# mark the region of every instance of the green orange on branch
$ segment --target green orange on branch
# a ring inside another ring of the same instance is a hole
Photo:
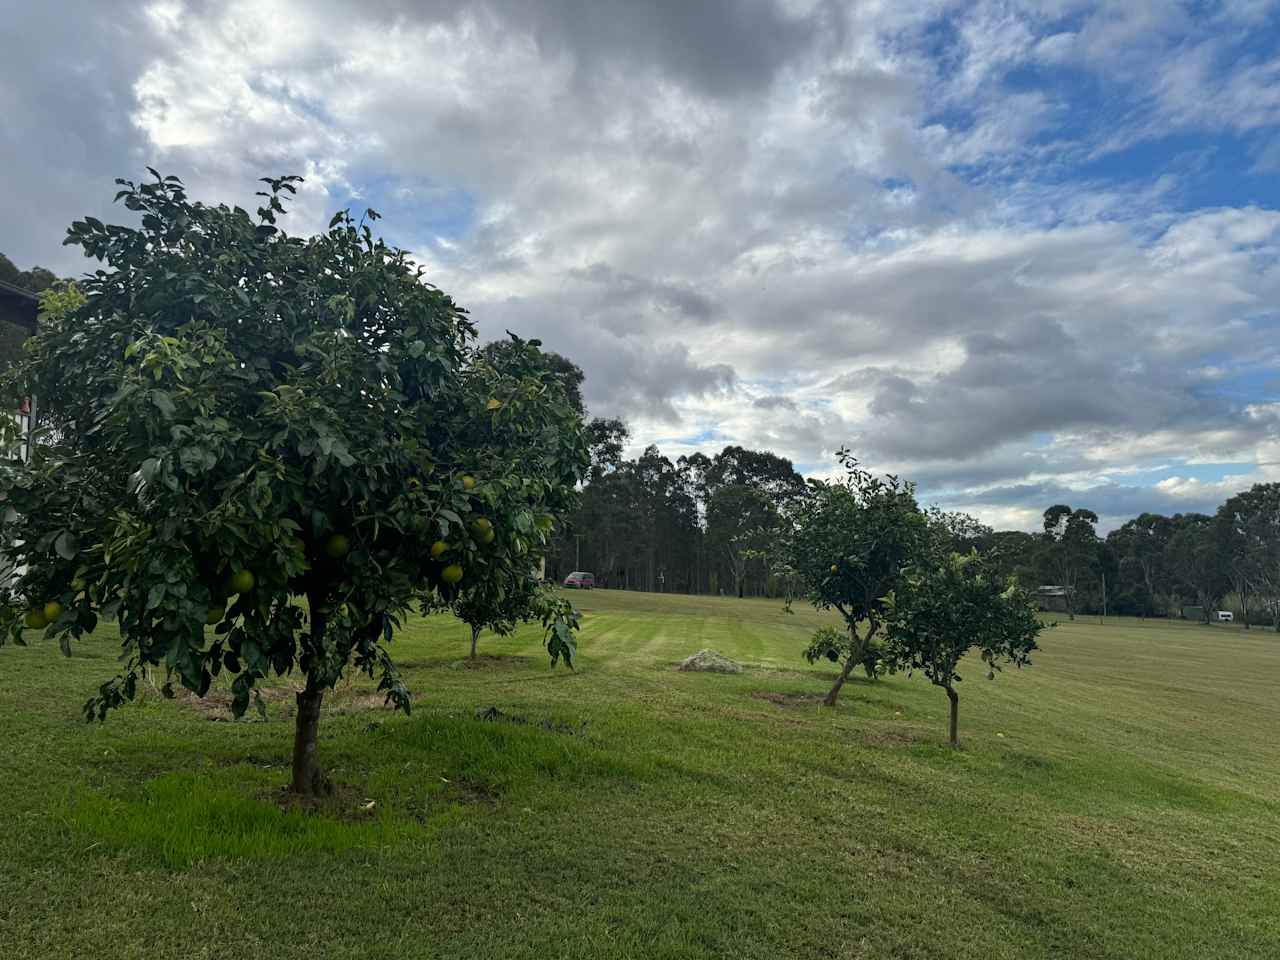
[[[43,610],[43,614],[46,621],[51,623],[57,620],[61,616],[63,608],[60,602],[51,600],[44,605]]]
[[[441,577],[445,583],[452,585],[456,584],[463,579],[464,573],[462,566],[455,563],[445,566],[441,572]]]
[[[330,558],[339,559],[347,555],[350,550],[350,541],[348,537],[342,534],[335,534],[326,541],[325,548],[325,552]]]
[[[26,614],[23,621],[27,628],[38,630],[45,628],[49,622],[42,609],[31,609]]]
[[[249,569],[242,569],[229,576],[226,582],[227,591],[231,594],[240,594],[247,593],[253,589],[256,583],[256,576]]]
[[[438,560],[448,551],[449,547],[448,543],[442,540],[437,540],[430,546],[430,556],[434,559]]]
[[[478,518],[471,523],[470,528],[471,535],[476,542],[481,545],[487,545],[493,542],[496,536],[492,522],[485,518]]]
[[[461,478],[461,483],[464,490],[471,491],[476,487],[477,481],[472,475],[463,475]]]

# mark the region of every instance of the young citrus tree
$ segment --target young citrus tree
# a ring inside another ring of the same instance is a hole
[[[316,757],[316,734],[323,694],[352,666],[377,677],[387,699],[408,712],[410,700],[385,646],[414,601],[445,608],[464,587],[525,574],[546,541],[546,518],[567,509],[589,461],[580,416],[547,381],[534,343],[520,345],[521,362],[501,372],[474,360],[474,327],[462,309],[423,279],[404,253],[375,238],[368,222],[339,212],[320,236],[290,237],[277,224],[298,177],[268,180],[256,218],[239,208],[191,202],[177,178],[137,183],[124,181],[117,197],[140,216],[140,227],[106,225],[92,218],[73,224],[67,237],[105,265],[79,283],[85,302],[46,321],[0,391],[39,398],[49,426],[30,463],[0,466],[0,496],[8,507],[0,537],[26,571],[7,587],[0,609],[0,634],[22,643],[23,625],[57,638],[64,648],[106,618],[119,622],[124,667],[84,707],[91,720],[132,698],[144,667],[164,667],[178,683],[202,697],[220,674],[230,674],[236,715],[243,713],[260,680],[294,672],[300,675],[291,788],[304,795],[328,788]],[[572,659],[571,631],[552,631],[552,659]]]
[[[492,578],[481,580],[460,591],[451,608],[455,616],[469,626],[471,634],[470,657],[474,660],[478,655],[478,638],[485,628],[500,636],[509,636],[522,623],[541,621],[547,629],[545,639],[553,659],[562,654],[571,666],[577,645],[573,635],[579,626],[579,616],[568,599],[557,596],[552,589],[544,587],[532,576],[526,575],[507,582]]]
[[[823,703],[834,707],[841,689],[855,666],[867,663],[882,624],[884,597],[894,589],[903,571],[916,560],[928,542],[929,530],[926,515],[917,507],[913,486],[895,476],[878,477],[863,469],[846,449],[837,454],[846,475],[830,483],[813,483],[810,494],[794,509],[787,549],[789,565],[804,581],[809,599],[817,609],[835,609],[844,620],[844,635],[838,642],[829,634],[818,634],[806,654],[811,663],[824,656],[842,665],[836,680]]]
[[[1030,654],[1037,648],[1036,639],[1043,628],[1031,597],[1012,580],[1000,576],[991,560],[974,552],[967,554],[951,553],[927,559],[906,573],[888,598],[884,609],[886,633],[882,654],[889,669],[921,670],[932,683],[945,689],[950,703],[950,745],[958,746],[958,695],[954,686],[962,679],[958,671],[961,659],[972,649],[978,650],[992,680],[1004,661],[1019,667],[1030,664]]]

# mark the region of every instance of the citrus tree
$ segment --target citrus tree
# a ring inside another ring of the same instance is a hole
[[[533,576],[514,577],[509,583],[494,577],[480,580],[460,591],[451,608],[455,616],[470,628],[470,658],[478,657],[478,638],[486,628],[501,637],[510,635],[523,623],[541,621],[546,629],[545,640],[553,659],[562,653],[570,665],[577,649],[574,633],[579,627],[579,615],[568,600],[557,595],[552,588],[545,587]]]
[[[920,670],[934,684],[945,689],[950,703],[950,745],[958,746],[958,696],[954,685],[960,681],[959,663],[970,650],[977,649],[991,680],[1003,664],[1028,665],[1042,627],[1032,599],[1013,579],[1001,576],[992,561],[974,551],[968,554],[951,553],[924,559],[901,577],[893,593],[887,596],[884,611],[886,634],[881,654],[888,669]]]
[[[819,632],[805,654],[812,663],[824,656],[842,666],[823,703],[834,707],[841,689],[854,667],[872,661],[867,673],[875,675],[874,659],[870,657],[882,624],[884,597],[894,589],[903,571],[916,560],[929,541],[929,525],[914,496],[914,486],[894,476],[876,476],[862,468],[849,451],[841,449],[837,455],[845,476],[833,482],[812,482],[811,492],[792,511],[786,549],[788,564],[803,580],[808,598],[816,608],[837,610],[844,622],[843,636]]]
[[[71,226],[67,239],[104,265],[78,284],[85,302],[46,321],[0,389],[14,396],[38,395],[49,426],[31,461],[0,466],[0,494],[7,506],[0,537],[25,572],[4,589],[0,632],[22,643],[24,626],[57,639],[65,649],[105,617],[119,624],[123,669],[85,704],[86,717],[99,719],[134,696],[144,667],[164,668],[173,681],[202,697],[219,676],[228,673],[237,716],[269,675],[299,675],[291,789],[304,795],[328,788],[316,757],[316,733],[323,696],[352,667],[376,677],[388,701],[408,712],[410,698],[385,647],[413,604],[445,608],[468,586],[526,575],[546,543],[549,518],[569,508],[589,459],[580,417],[540,363],[536,342],[518,344],[519,361],[501,371],[475,360],[475,330],[465,311],[423,279],[404,253],[373,236],[371,210],[360,220],[339,212],[319,236],[289,237],[278,222],[299,177],[268,179],[256,217],[239,208],[191,202],[178,179],[154,174],[146,183],[121,182],[117,199],[138,216],[139,226],[108,225],[90,217]],[[551,630],[551,657],[572,660],[571,630]]]

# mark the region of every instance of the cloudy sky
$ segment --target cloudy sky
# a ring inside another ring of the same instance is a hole
[[[257,176],[298,171],[308,179],[289,226],[312,231],[337,207],[378,208],[388,236],[428,266],[431,279],[470,309],[487,339],[509,329],[541,339],[583,366],[591,413],[625,417],[640,444],[655,442],[670,455],[734,443],[776,450],[813,474],[829,471],[834,449],[847,443],[868,463],[918,479],[926,499],[969,510],[1000,526],[1032,527],[1048,503],[1093,506],[1109,525],[1142,510],[1212,510],[1224,495],[1260,479],[1280,479],[1280,4],[1271,0],[498,0],[281,0],[9,4],[6,55],[0,66],[0,249],[18,263],[76,273],[86,265],[59,242],[71,218],[126,215],[110,205],[114,176],[138,176],[146,163],[182,177],[199,198],[248,202]]]

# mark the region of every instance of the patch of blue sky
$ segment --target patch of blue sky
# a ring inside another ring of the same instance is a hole
[[[292,109],[331,130],[339,125],[335,117],[326,108],[321,100],[304,95],[276,74],[259,74],[244,77],[246,85],[255,93],[275,100],[284,99]]]
[[[1026,60],[1001,74],[998,82],[1003,94],[1041,93],[1049,104],[1048,123],[1024,139],[1021,157],[1003,157],[952,167],[952,172],[966,181],[987,186],[1029,178],[1046,184],[1120,186],[1154,183],[1167,174],[1171,188],[1161,201],[1163,209],[1179,212],[1222,206],[1280,206],[1280,181],[1272,167],[1280,167],[1280,141],[1270,127],[1244,133],[1230,133],[1233,117],[1218,118],[1219,129],[1166,130],[1145,125],[1151,110],[1149,90],[1124,83],[1104,82],[1098,74],[1078,67]],[[1220,74],[1273,60],[1280,43],[1280,18],[1272,17],[1257,27],[1225,35],[1214,66]],[[952,14],[931,23],[921,36],[921,45],[945,79],[963,65],[962,36]],[[982,119],[976,107],[950,101],[925,119],[962,136]],[[1040,25],[1041,37],[1078,30],[1083,22],[1083,11]],[[1204,13],[1218,13],[1220,4],[1206,3]]]
[[[1218,482],[1229,476],[1236,476],[1247,473],[1256,467],[1252,461],[1229,461],[1210,463],[1191,463],[1180,460],[1166,463],[1151,469],[1137,469],[1108,475],[1108,479],[1130,486],[1153,486],[1161,481],[1175,477],[1196,480],[1207,483]]]
[[[1155,180],[1164,174],[1175,177],[1177,186],[1164,200],[1164,205],[1171,210],[1183,212],[1211,207],[1280,206],[1280,180],[1274,174],[1257,169],[1255,158],[1265,135],[1246,135],[1190,133],[1171,133],[1158,138],[1148,139],[1077,165],[1069,175],[1121,184]]]
[[[354,211],[371,208],[386,216],[379,224],[380,231],[392,244],[408,249],[434,248],[458,242],[475,224],[477,203],[473,195],[462,188],[424,178],[409,178],[391,175],[371,174],[363,177],[353,176],[351,181],[359,195],[347,198],[343,203]]]
[[[678,437],[662,438],[656,441],[660,448],[665,444],[693,447],[719,440],[725,439],[723,434],[716,427],[709,427],[691,434]]]
[[[1213,383],[1213,392],[1236,405],[1274,402],[1280,399],[1280,372],[1271,364],[1240,367],[1237,360],[1224,360],[1220,368],[1223,372],[1222,378]]]

